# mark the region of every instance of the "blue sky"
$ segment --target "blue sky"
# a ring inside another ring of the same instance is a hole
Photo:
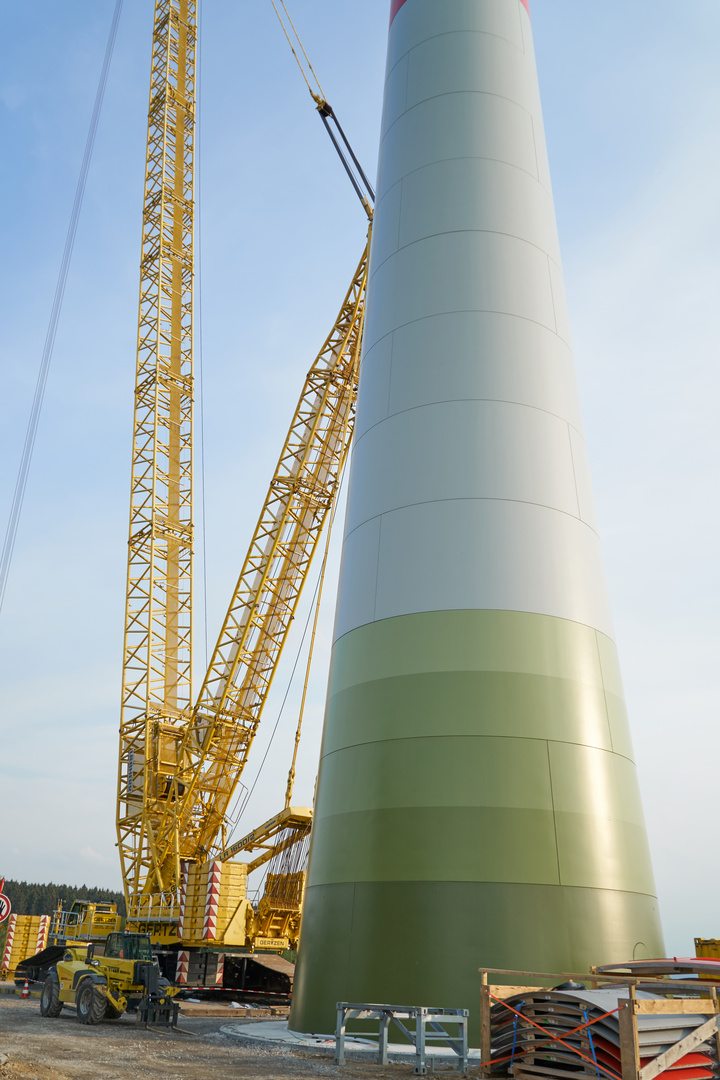
[[[716,53],[720,12],[714,0],[532,0],[531,9],[577,366],[610,591],[669,953],[688,954],[695,936],[720,936],[715,828],[718,755],[718,366],[720,82]],[[0,876],[119,886],[114,811],[140,227],[152,7],[150,0],[125,0],[0,628]],[[204,390],[208,608],[209,639],[218,627],[307,368],[329,329],[364,243],[364,217],[309,100],[267,0],[203,0],[200,223]],[[0,50],[0,209],[1,521],[6,521],[113,4],[111,0],[5,2]],[[329,98],[371,176],[376,166],[388,1],[293,0],[291,10]],[[329,577],[295,801],[310,801],[318,752],[333,604],[333,577]],[[266,768],[243,821],[249,827],[274,812],[282,796],[299,687],[291,691]],[[276,717],[298,643],[289,648],[245,780],[250,785]],[[205,655],[202,588],[195,602],[198,675]]]

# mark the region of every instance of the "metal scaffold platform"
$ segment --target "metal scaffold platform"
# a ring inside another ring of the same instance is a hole
[[[457,1066],[455,1070],[445,1070],[466,1073],[468,1068],[468,1010],[413,1006],[398,1006],[337,1002],[337,1013],[335,1061],[337,1065],[345,1065],[345,1043],[348,1022],[354,1020],[378,1020],[378,1064],[388,1065],[388,1038],[391,1022],[415,1048],[415,1075],[427,1074],[427,1046],[441,1044],[450,1048],[456,1056]],[[447,1030],[448,1025],[455,1026],[456,1030],[454,1034]],[[414,1022],[414,1029],[402,1021]]]

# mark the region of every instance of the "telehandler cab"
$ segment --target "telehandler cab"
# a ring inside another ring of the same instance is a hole
[[[146,1025],[155,1024],[177,1026],[178,1005],[171,999],[179,990],[161,977],[157,960],[153,957],[149,935],[134,933],[110,933],[104,944],[81,944],[68,946],[62,958],[50,970],[44,982],[40,1004],[41,1015],[56,1018],[64,1006],[76,1009],[78,1021],[85,1024],[95,1024],[105,1019],[112,1020],[119,1018],[127,1009],[137,1009],[137,1018]]]

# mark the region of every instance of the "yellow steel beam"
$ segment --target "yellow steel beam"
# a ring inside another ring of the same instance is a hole
[[[293,828],[300,830],[310,827],[312,820],[312,808],[306,808],[288,807],[249,833],[238,841],[220,851],[215,858],[222,860],[233,858],[237,854],[243,851],[252,851],[259,847],[268,848],[274,838],[286,829]],[[275,853],[274,848],[268,857]]]
[[[284,836],[282,840],[270,845],[266,848],[253,860],[248,865],[247,870],[248,874],[266,863],[282,852],[299,843],[309,836],[311,829],[311,821],[302,826],[299,826],[294,828]]]

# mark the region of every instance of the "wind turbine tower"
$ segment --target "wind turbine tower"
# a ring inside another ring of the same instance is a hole
[[[658,909],[607,596],[578,400],[527,0],[393,0],[364,342],[334,641],[299,960],[290,1024],[300,1031],[332,1031],[337,1000],[477,1008],[480,966],[559,972],[664,953]]]

